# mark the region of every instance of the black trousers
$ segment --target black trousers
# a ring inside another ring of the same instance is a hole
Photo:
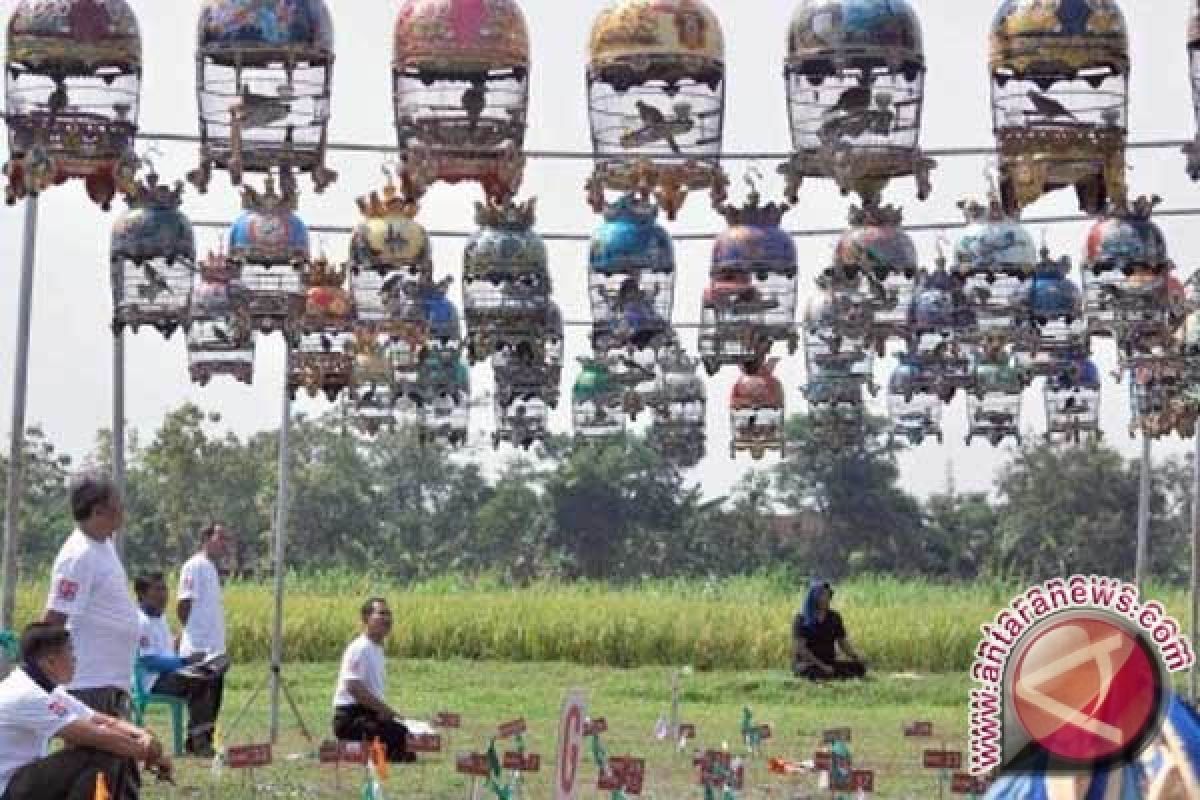
[[[333,732],[337,740],[370,743],[377,738],[386,746],[388,761],[400,763],[414,760],[407,747],[408,729],[394,720],[381,720],[376,713],[362,706],[355,705],[340,707],[335,710],[333,721]]]
[[[185,676],[175,672],[161,676],[155,683],[152,690],[155,694],[168,695],[185,699],[188,704],[189,719],[187,733],[187,750],[191,753],[204,753],[211,750],[220,699],[220,692],[223,682],[223,674],[202,678]]]
[[[106,687],[71,691],[71,695],[95,712],[126,721],[130,721],[132,714],[132,702],[129,693],[121,688]],[[137,800],[141,787],[141,778],[137,763],[128,759],[125,763],[125,775],[120,791],[114,790],[110,781],[110,795],[117,800]]]
[[[836,660],[829,664],[835,672],[831,675],[826,673],[815,665],[797,666],[795,673],[797,677],[806,677],[813,681],[840,680],[866,677],[866,668],[862,663]]]
[[[112,798],[129,796],[131,775],[128,768],[131,762],[118,756],[89,748],[68,748],[43,759],[24,766],[14,773],[5,792],[0,800],[93,800],[98,776],[104,774]],[[132,797],[137,797],[135,788]]]

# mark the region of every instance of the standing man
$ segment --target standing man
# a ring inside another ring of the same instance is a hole
[[[817,580],[812,583],[803,608],[796,616],[793,625],[794,659],[793,668],[796,677],[804,676],[814,681],[865,677],[866,665],[849,640],[840,614],[831,608],[833,590],[828,582]],[[847,656],[846,660],[838,660],[838,649]]]
[[[185,659],[175,655],[172,635],[164,615],[168,592],[162,572],[139,576],[135,581],[135,590],[138,599],[140,620],[139,665],[143,673],[142,692],[183,698],[188,702],[189,718],[187,741],[187,753],[208,759],[213,756],[212,739],[215,724],[214,704],[217,675],[193,670],[186,674],[179,672],[186,667],[193,667],[204,660],[204,653],[193,653]]]
[[[371,598],[361,607],[362,633],[348,645],[343,655],[333,701],[333,733],[340,741],[369,742],[377,738],[387,747],[388,761],[410,763],[416,760],[415,754],[409,751],[407,745],[408,730],[399,720],[399,715],[386,702],[386,660],[383,645],[392,628],[392,614],[383,598]]]
[[[71,635],[78,664],[68,688],[76,698],[98,713],[127,720],[131,717],[130,689],[139,636],[138,612],[129,590],[127,576],[111,539],[124,523],[123,503],[115,485],[107,475],[85,473],[72,481],[69,491],[72,513],[77,526],[61,548],[53,564],[50,590],[43,622],[48,625],[67,628]]]
[[[0,800],[91,800],[102,774],[112,796],[119,797],[138,790],[130,785],[138,759],[161,778],[171,779],[172,764],[153,735],[125,722],[91,710],[61,688],[72,682],[77,667],[69,633],[62,627],[34,623],[23,632],[20,663],[0,685]],[[49,742],[54,738],[62,739],[68,746],[49,756]]]
[[[225,626],[221,582],[218,565],[224,562],[232,540],[223,524],[214,522],[200,531],[200,549],[182,568],[176,606],[177,615],[182,627],[179,655],[186,659],[198,653],[204,657],[226,654]],[[211,719],[214,725],[222,705],[225,674],[223,670],[214,675]]]

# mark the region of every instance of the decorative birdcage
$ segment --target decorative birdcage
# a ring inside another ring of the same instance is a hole
[[[227,170],[234,185],[241,182],[244,173],[269,173],[277,169],[290,173],[309,173],[319,193],[338,177],[325,164],[334,61],[332,20],[324,0],[203,0],[198,27],[197,60],[197,89],[201,145],[199,166],[188,178],[202,192],[206,191],[214,168]]]
[[[840,238],[835,248],[834,264],[827,274],[830,284],[847,283],[853,290],[865,279],[870,291],[871,324],[877,353],[883,357],[889,339],[899,339],[907,342],[909,337],[909,311],[919,269],[916,246],[902,227],[902,212],[897,207],[852,207],[849,216],[850,227]]]
[[[205,387],[214,376],[227,375],[243,383],[252,383],[255,348],[252,329],[245,312],[247,293],[239,278],[237,263],[220,254],[211,253],[201,265],[192,291],[188,317],[187,347],[190,380]]]
[[[533,357],[540,358],[543,331],[547,327],[551,289],[547,250],[542,238],[533,230],[535,219],[535,199],[520,205],[511,202],[476,204],[476,219],[480,227],[469,239],[464,252],[463,290],[465,313],[468,331],[468,358],[472,364],[488,359],[501,347],[534,351]]]
[[[229,258],[237,263],[241,279],[247,291],[248,306],[247,311],[253,329],[266,334],[285,331],[290,321],[303,314],[305,302],[303,271],[307,266],[310,253],[308,228],[295,213],[296,196],[286,184],[282,193],[277,193],[273,178],[267,175],[264,192],[260,192],[248,186],[242,188],[243,212],[233,223],[227,235],[227,253]]]
[[[939,376],[936,392],[948,404],[958,389],[968,387],[972,381],[968,351],[977,334],[977,320],[962,289],[961,280],[947,272],[945,259],[939,255],[935,270],[922,276],[919,280],[910,309],[909,335],[909,353],[924,369]]]
[[[604,191],[637,191],[644,197],[654,194],[670,220],[674,220],[690,191],[709,189],[716,206],[723,201],[727,182],[720,165],[725,109],[724,39],[718,19],[702,0],[613,0],[596,19],[591,32],[587,73],[588,98],[595,169],[587,185],[589,199],[597,214],[605,209]]]
[[[955,246],[953,273],[963,282],[963,291],[975,316],[977,332],[982,337],[993,338],[999,336],[1011,341],[1017,337],[1020,322],[1028,317],[1028,286],[1038,263],[1037,249],[1032,238],[1020,222],[1004,211],[997,191],[991,191],[987,207],[975,201],[960,201],[967,223]]]
[[[581,440],[594,440],[619,435],[624,432],[627,419],[625,407],[625,388],[614,379],[605,361],[589,358],[579,358],[582,368],[572,390],[572,418],[575,437]]]
[[[117,191],[129,189],[140,163],[132,150],[138,124],[142,71],[142,46],[137,20],[126,0],[19,0],[11,14],[7,33],[6,106],[10,159],[3,170],[8,179],[6,197],[8,204],[72,178],[83,178],[89,197],[107,211]]]
[[[1058,362],[1054,370],[1048,373],[1043,388],[1043,396],[1047,425],[1046,440],[1054,442],[1070,442],[1078,444],[1084,438],[1101,438],[1099,418],[1101,395],[1101,379],[1099,371],[1093,361],[1083,358]]]
[[[159,184],[157,175],[151,173],[125,197],[130,208],[116,220],[112,231],[110,257],[114,312],[113,329],[117,334],[128,327],[136,333],[141,325],[153,327],[169,339],[180,326],[186,327],[196,270],[196,252],[194,234],[190,221],[181,210],[183,183],[177,182],[173,188]]]
[[[780,170],[788,177],[787,192],[793,203],[804,177],[834,179],[844,195],[855,191],[869,204],[876,203],[884,186],[893,178],[914,175],[921,201],[930,195],[930,173],[936,164],[919,150],[926,68],[920,21],[907,0],[803,0],[794,15],[789,30],[785,75],[794,155]]]
[[[858,304],[841,302],[837,291],[827,289],[807,311],[804,328],[804,352],[808,379],[804,391],[808,403],[816,409],[849,405],[862,405],[864,388],[874,395],[877,390],[873,381],[874,365],[869,310]]]
[[[398,189],[388,172],[388,180],[381,193],[373,192],[356,200],[362,217],[353,230],[350,247],[351,284],[360,323],[386,322],[391,316],[389,309],[390,296],[396,283],[406,280],[413,281],[432,278],[432,247],[427,232],[415,219],[418,208],[409,191]]]
[[[481,184],[489,198],[502,201],[515,195],[521,183],[525,162],[523,147],[527,124],[530,48],[525,18],[515,0],[406,0],[401,4],[395,30],[393,62],[393,93],[395,120],[405,171],[421,194],[434,181],[474,181]]]
[[[461,360],[452,361],[427,359],[422,363],[421,382],[426,399],[419,408],[419,438],[422,443],[455,446],[465,445],[468,440],[470,409],[470,377],[468,364]]]
[[[643,394],[643,401],[653,412],[654,416],[647,433],[648,443],[660,452],[667,461],[684,468],[694,467],[705,457],[705,436],[707,394],[704,382],[697,373],[698,363],[676,342],[663,352],[659,361],[659,374],[652,390]]]
[[[1200,180],[1200,0],[1193,0],[1188,33],[1188,51],[1194,115],[1198,130],[1195,140],[1184,147],[1183,152],[1188,155],[1188,173],[1193,181]]]
[[[1129,50],[1125,20],[1115,0],[1003,0],[994,18],[990,37],[993,125],[1000,152],[1001,192],[1005,208],[1012,212],[1029,205],[1048,192],[1074,186],[1082,210],[1098,214],[1110,198],[1120,204],[1125,202],[1125,152],[1128,110]]]
[[[1086,360],[1090,354],[1088,327],[1085,315],[1082,292],[1068,276],[1071,266],[1069,257],[1064,256],[1057,260],[1051,259],[1048,248],[1042,247],[1038,266],[1030,283],[1027,307],[1029,316],[1022,326],[1022,333],[1016,345],[1016,353],[1020,367],[1030,375],[1053,376],[1064,363]]]
[[[902,359],[893,371],[889,379],[887,394],[887,407],[891,425],[891,437],[904,439],[917,447],[930,437],[936,438],[940,444],[944,437],[941,424],[943,407],[941,376],[934,370],[929,369],[914,360]]]
[[[674,248],[669,234],[655,222],[659,210],[653,204],[641,201],[631,194],[627,194],[605,210],[605,221],[593,236],[589,259],[590,296],[593,321],[593,349],[599,354],[628,348],[636,350],[655,349],[666,345],[673,337],[670,324],[673,307],[675,272]]]
[[[332,403],[352,382],[355,363],[354,310],[352,298],[345,288],[347,269],[334,267],[322,256],[313,260],[304,272],[305,300],[303,313],[294,323],[294,333],[289,364],[288,386],[293,395],[299,389],[305,389],[311,398],[322,392]]]
[[[396,373],[390,356],[391,338],[387,333],[381,333],[369,328],[360,327],[354,332],[353,361],[350,385],[346,401],[350,415],[356,427],[367,436],[375,436],[382,430],[395,428],[399,421],[397,415]]]
[[[458,309],[449,298],[447,292],[452,279],[448,277],[436,283],[426,281],[419,284],[415,290],[423,309],[428,328],[428,336],[423,361],[431,360],[457,363],[464,348],[462,319]]]
[[[1023,393],[1026,387],[1025,377],[1008,350],[1006,337],[996,336],[986,341],[977,351],[973,365],[971,386],[967,394],[967,413],[968,431],[965,442],[970,445],[975,437],[982,437],[994,447],[1010,437],[1015,438],[1020,444],[1021,436],[1020,430]]]
[[[492,435],[493,449],[498,449],[501,443],[508,443],[525,451],[545,440],[548,434],[549,407],[539,393],[525,394],[507,387],[502,393],[498,385],[494,404],[496,428]]]
[[[752,191],[745,206],[739,209],[728,206],[721,208],[729,227],[719,235],[714,245],[710,272],[711,282],[704,292],[699,339],[699,351],[708,375],[714,375],[724,365],[738,365],[762,356],[777,342],[786,343],[791,354],[799,347],[795,324],[798,288],[798,258],[793,239],[780,227],[783,217],[789,209],[772,203],[761,207],[758,191]]]
[[[754,460],[760,460],[769,452],[775,452],[782,456],[786,455],[786,406],[783,386],[774,373],[779,360],[772,358],[763,362],[742,365],[742,373],[732,390],[730,398],[731,430],[730,457],[735,459],[740,452],[749,452]]]
[[[1131,438],[1139,433],[1157,439],[1175,434],[1189,440],[1195,435],[1198,409],[1194,399],[1186,395],[1186,373],[1182,365],[1175,363],[1155,363],[1130,370],[1131,375],[1130,386],[1132,419],[1129,429]]]

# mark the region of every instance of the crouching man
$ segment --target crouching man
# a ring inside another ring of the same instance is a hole
[[[409,751],[407,745],[408,730],[399,720],[399,716],[386,702],[386,661],[383,643],[392,630],[392,614],[383,598],[371,598],[361,608],[362,634],[350,643],[343,655],[334,697],[333,733],[340,741],[368,742],[378,738],[386,748],[388,760],[392,762],[409,763],[415,761],[415,754]]]
[[[62,689],[74,679],[75,658],[68,630],[59,626],[33,624],[23,634],[20,665],[0,684],[0,800],[92,800],[101,774],[113,798],[131,791],[131,779],[138,761],[161,778],[171,780],[172,764],[153,735],[121,720],[94,712]],[[58,737],[68,746],[53,755],[48,755],[50,739]]]

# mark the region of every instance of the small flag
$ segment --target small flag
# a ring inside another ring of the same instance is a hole
[[[111,796],[109,790],[106,777],[104,773],[97,774],[95,789],[93,796],[93,800],[111,800]]]

